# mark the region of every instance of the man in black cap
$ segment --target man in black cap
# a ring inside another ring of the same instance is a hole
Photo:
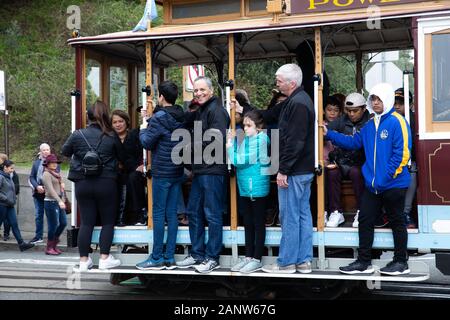
[[[405,205],[404,212],[407,228],[416,228],[415,222],[410,216],[412,208],[413,201],[416,194],[417,184],[417,170],[415,152],[415,148],[414,139],[412,139],[411,162],[409,166],[409,170],[411,175],[411,181],[406,194],[405,199]],[[395,102],[394,106],[395,110],[403,116],[405,116],[405,109],[404,88],[398,88],[395,92]],[[410,91],[409,94],[409,122],[412,134],[414,133],[415,125],[415,117],[414,112],[413,97]]]

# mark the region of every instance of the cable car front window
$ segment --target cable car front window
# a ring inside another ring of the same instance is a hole
[[[448,59],[448,53],[450,50],[450,34],[436,34],[432,36],[432,80],[433,112],[433,122],[446,122],[450,121],[450,62]]]

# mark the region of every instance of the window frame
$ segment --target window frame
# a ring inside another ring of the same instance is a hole
[[[432,70],[433,66],[432,55],[432,39],[433,35],[444,34],[450,34],[450,20],[449,16],[423,19],[418,19],[418,86],[419,98],[416,110],[418,110],[419,130],[419,140],[450,139],[450,121],[441,122],[433,121],[432,80]]]

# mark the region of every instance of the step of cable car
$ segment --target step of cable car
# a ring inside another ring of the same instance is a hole
[[[406,275],[392,276],[382,275],[378,270],[387,264],[390,260],[371,260],[375,270],[374,274],[361,274],[349,275],[339,272],[338,268],[349,264],[355,259],[337,258],[331,258],[327,259],[328,267],[323,270],[318,269],[318,259],[313,259],[313,272],[308,274],[297,273],[287,274],[267,273],[262,271],[258,271],[250,274],[245,274],[230,271],[231,265],[231,256],[221,256],[220,262],[222,267],[206,274],[197,273],[193,268],[185,269],[161,270],[139,270],[135,268],[135,264],[148,258],[146,254],[114,254],[115,257],[121,260],[123,264],[121,266],[106,270],[98,270],[98,255],[94,255],[93,259],[95,264],[94,268],[90,269],[87,273],[116,273],[149,274],[197,276],[206,276],[210,275],[217,276],[248,277],[300,278],[309,279],[336,279],[347,280],[370,281],[418,282],[427,280],[430,276],[430,271],[429,267],[426,263],[412,259],[407,262],[412,273]],[[276,257],[263,257],[263,264],[275,263]],[[180,260],[185,257],[182,255],[177,255],[175,260]],[[75,267],[73,272],[78,272]]]

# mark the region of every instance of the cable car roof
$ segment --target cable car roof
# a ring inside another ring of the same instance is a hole
[[[395,5],[381,8],[381,29],[367,29],[368,14],[365,9],[360,9],[327,13],[319,13],[303,15],[280,16],[280,23],[274,24],[271,17],[258,18],[190,25],[165,25],[153,28],[148,32],[134,32],[128,31],[92,36],[73,38],[68,40],[69,45],[82,45],[91,49],[124,58],[143,62],[145,40],[152,40],[156,49],[155,63],[165,66],[209,63],[215,60],[225,61],[228,52],[226,35],[232,33],[236,34],[236,50],[239,60],[249,60],[293,56],[297,45],[305,39],[313,39],[313,27],[320,26],[322,30],[322,40],[326,45],[326,54],[333,54],[360,51],[392,50],[412,47],[411,17],[435,14],[450,9],[450,1],[431,1],[405,5]]]

